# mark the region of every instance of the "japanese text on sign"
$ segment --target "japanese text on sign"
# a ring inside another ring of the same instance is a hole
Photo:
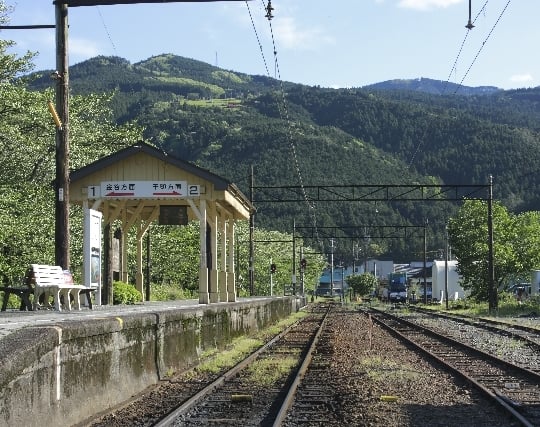
[[[107,198],[175,198],[196,197],[200,196],[200,185],[188,185],[186,181],[108,181],[102,183],[98,186],[92,186],[88,187],[88,196],[91,198],[98,198],[102,197]]]

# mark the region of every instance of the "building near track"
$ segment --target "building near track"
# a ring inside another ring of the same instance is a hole
[[[433,298],[437,299],[441,302],[445,300],[445,292],[447,288],[448,300],[455,300],[464,298],[467,294],[460,284],[461,278],[457,271],[458,263],[456,260],[451,260],[446,262],[443,260],[437,260],[433,262],[432,273],[432,280]]]
[[[316,293],[320,296],[338,295],[347,291],[347,277],[354,274],[363,274],[367,266],[367,272],[373,274],[378,280],[380,284],[376,294],[383,299],[383,290],[386,289],[386,298],[389,298],[391,291],[390,286],[393,282],[395,287],[400,289],[399,298],[393,298],[394,300],[404,302],[404,300],[423,300],[424,292],[424,282],[428,301],[445,301],[445,292],[447,288],[449,300],[458,300],[468,295],[461,285],[461,277],[457,271],[457,260],[452,260],[447,262],[440,260],[427,261],[424,268],[424,261],[413,261],[409,263],[394,264],[393,261],[384,261],[372,259],[358,266],[348,267],[335,266],[333,271],[329,268],[325,269],[320,278]],[[540,271],[537,280],[540,284]],[[333,285],[331,289],[330,285],[331,281]]]

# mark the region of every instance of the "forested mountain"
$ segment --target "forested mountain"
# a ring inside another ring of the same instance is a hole
[[[502,90],[492,86],[472,87],[467,87],[455,83],[425,78],[418,78],[416,79],[398,79],[386,81],[364,86],[363,89],[374,90],[398,90],[415,91],[439,95],[459,93],[461,95],[481,95],[490,94]]]
[[[170,55],[162,55],[134,64],[117,57],[97,57],[70,68],[70,86],[74,94],[114,92],[112,104],[118,123],[134,121],[145,127],[144,137],[171,154],[195,163],[229,179],[249,195],[250,169],[253,165],[255,186],[402,184],[425,183],[461,184],[487,184],[489,175],[494,177],[494,196],[514,211],[540,209],[540,178],[537,172],[540,161],[540,88],[506,91],[489,88],[439,93],[431,81],[424,81],[425,91],[416,84],[406,91],[403,85],[381,85],[352,89],[331,89],[279,82],[269,77],[248,75],[224,70],[198,61]],[[291,232],[293,221],[300,226],[318,226],[321,232],[328,226],[358,226],[368,236],[372,225],[420,225],[429,220],[428,250],[442,248],[444,224],[457,206],[448,202],[428,203],[319,202],[310,206],[306,203],[276,203],[257,206],[256,225]],[[406,239],[371,240],[373,255],[388,256],[400,261],[419,258],[423,245],[421,235]],[[345,239],[337,244],[337,252],[345,260],[355,242]],[[51,87],[48,71],[33,82],[33,88]]]

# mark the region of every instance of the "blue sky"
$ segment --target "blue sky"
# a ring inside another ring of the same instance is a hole
[[[286,81],[326,87],[358,87],[386,80],[424,77],[472,86],[490,85],[506,89],[540,86],[540,56],[537,51],[540,40],[540,0],[472,0],[472,18],[476,27],[469,31],[465,28],[469,15],[469,0],[272,0],[274,18],[270,24],[264,16],[266,0],[118,5],[69,8],[69,59],[71,65],[98,55],[115,55],[135,63],[164,52],[195,59],[233,71],[281,78]],[[53,29],[41,30],[1,30],[0,37],[16,41],[17,47],[12,53],[31,51],[40,53],[35,60],[36,70],[55,69],[55,35]],[[7,5],[15,7],[10,16],[11,25],[55,24],[53,0],[3,0]],[[277,68],[274,61],[274,42],[277,55]]]

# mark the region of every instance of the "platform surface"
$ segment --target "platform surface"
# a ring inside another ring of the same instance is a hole
[[[130,305],[106,305],[94,306],[92,310],[84,307],[80,310],[64,311],[47,310],[27,311],[20,311],[17,309],[9,309],[4,312],[0,312],[0,340],[15,331],[26,327],[37,326],[44,326],[83,319],[90,321],[93,319],[100,319],[133,313],[158,312],[162,312],[172,310],[215,307],[220,305],[242,303],[263,299],[267,299],[271,297],[254,297],[250,298],[238,298],[235,303],[224,302],[209,304],[199,304],[197,299],[170,301],[153,301]]]

